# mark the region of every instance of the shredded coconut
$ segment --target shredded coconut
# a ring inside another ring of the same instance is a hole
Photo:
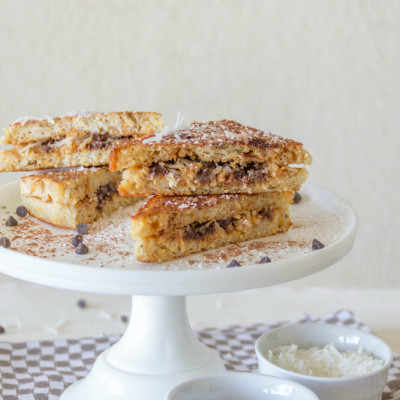
[[[311,376],[338,378],[359,376],[376,371],[384,365],[384,361],[373,357],[368,353],[363,351],[360,345],[357,351],[352,351],[340,352],[331,342],[322,348],[314,346],[309,349],[299,349],[295,343],[288,346],[281,346],[267,352],[266,357],[269,361],[278,366],[293,372]]]
[[[154,136],[151,136],[143,140],[143,143],[158,143],[167,135],[183,126],[184,117],[181,115],[181,111],[178,111],[176,121],[173,127],[171,128],[166,125],[161,131],[157,132],[156,132]],[[175,132],[175,138],[179,140],[179,135]]]

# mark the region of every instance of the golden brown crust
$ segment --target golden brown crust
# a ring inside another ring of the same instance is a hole
[[[35,142],[40,140],[55,139],[64,136],[83,136],[90,133],[95,134],[102,133],[117,136],[145,136],[153,133],[157,131],[162,127],[161,114],[153,112],[136,112],[126,111],[124,112],[86,113],[77,115],[49,118],[31,120],[27,119],[22,122],[15,122],[4,129],[5,135],[2,139],[2,144],[25,144]]]
[[[274,168],[264,165],[242,168],[238,166],[217,166],[213,165],[207,166],[201,163],[193,163],[173,168],[167,164],[155,167],[129,168],[123,171],[121,184],[118,189],[120,194],[125,196],[148,195],[192,195],[238,193],[264,193],[270,191],[296,191],[300,189],[302,183],[307,179],[308,173],[305,168],[280,167]]]
[[[0,151],[0,172],[27,171],[56,168],[65,168],[81,166],[88,167],[108,165],[109,155],[111,147],[125,141],[129,140],[129,137],[114,137],[100,138],[95,135],[89,135],[78,137],[67,137],[48,144],[46,140],[26,145],[19,145],[11,149]]]
[[[97,168],[82,168],[71,170],[64,170],[52,172],[42,173],[27,176],[20,178],[20,185],[21,195],[39,198],[44,201],[51,201],[68,205],[74,205],[88,197],[94,197],[99,188],[106,185],[110,185],[115,189],[117,188],[121,178],[121,173],[110,172],[107,167],[101,167]]]
[[[123,144],[112,150],[110,154],[110,170],[119,170],[131,167],[140,167],[149,165],[155,162],[177,160],[188,158],[195,160],[221,162],[235,162],[241,164],[252,162],[268,162],[280,165],[299,164],[311,164],[311,157],[308,152],[304,150],[301,143],[237,123],[233,121],[223,120],[204,123],[194,122],[190,126],[176,129],[159,132],[142,140],[138,140]]]
[[[131,217],[133,236],[156,236],[161,234],[190,224],[194,222],[198,222],[202,223],[206,221],[227,218],[232,215],[241,214],[251,210],[260,210],[266,208],[273,208],[279,210],[289,207],[293,197],[293,192],[271,192],[267,194],[236,194],[193,196],[156,196],[152,197],[143,205],[137,211],[136,215]]]
[[[44,222],[57,227],[69,229],[74,229],[80,223],[85,223],[89,224],[104,216],[109,215],[117,210],[121,207],[131,206],[142,199],[138,197],[132,198],[124,198],[115,193],[110,198],[104,201],[100,209],[96,200],[88,198],[73,205],[44,201],[39,198],[31,196],[21,196],[22,202],[27,209],[30,215]]]
[[[269,194],[251,195],[188,196],[157,196],[152,198],[140,208],[135,216],[131,217],[132,227],[132,236],[135,240],[135,255],[138,260],[149,262],[165,261],[201,251],[208,250],[231,243],[236,243],[285,231],[291,226],[289,207],[293,198],[293,192],[273,192]]]

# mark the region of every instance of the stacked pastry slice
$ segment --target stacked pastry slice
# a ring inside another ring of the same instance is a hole
[[[88,223],[94,221],[103,215],[108,215],[120,207],[136,203],[139,197],[122,197],[116,192],[121,178],[121,173],[108,171],[109,154],[112,147],[131,140],[153,134],[162,127],[161,114],[149,112],[126,112],[92,113],[85,112],[63,117],[38,119],[26,118],[7,127],[1,143],[15,146],[0,152],[0,171],[16,171],[79,167],[72,170],[64,169],[56,172],[52,171],[24,177],[20,183],[22,201],[31,215],[51,224],[66,228],[74,228],[80,223]]]
[[[135,255],[141,261],[159,261],[168,260],[226,245],[286,231],[290,226],[289,207],[293,197],[292,192],[272,192],[267,194],[237,194],[186,196],[155,196],[139,209],[137,214],[131,218],[132,226],[132,237],[136,239]]]
[[[59,227],[73,229],[80,223],[90,224],[103,215],[109,215],[120,208],[133,204],[141,199],[137,197],[123,197],[118,194],[117,188],[121,178],[121,174],[117,172],[110,172],[107,167],[93,167],[44,173],[26,176],[20,179],[21,200],[30,214],[43,221]]]
[[[36,119],[28,119],[16,122],[4,129],[5,133],[0,144],[13,145],[12,149],[0,151],[0,171],[16,171],[83,166],[99,166],[108,165],[110,149],[124,141],[149,135],[159,130],[162,125],[160,114],[149,112],[126,112],[92,113],[85,112],[80,114],[54,118]]]
[[[123,196],[156,195],[139,209],[138,214],[132,218],[132,236],[136,239],[135,252],[138,260],[150,262],[167,260],[204,250],[285,231],[290,227],[289,206],[293,197],[293,191],[298,190],[307,177],[306,164],[311,164],[311,157],[300,143],[242,125],[233,121],[222,120],[208,123],[194,123],[188,127],[162,131],[141,141],[133,141],[112,149],[110,156],[110,170],[122,170],[122,181],[118,191]]]

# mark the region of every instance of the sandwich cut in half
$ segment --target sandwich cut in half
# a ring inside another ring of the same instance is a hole
[[[194,122],[190,126],[159,132],[140,141],[133,141],[112,149],[110,155],[110,170],[124,170],[119,192],[123,195],[185,195],[237,193],[263,193],[267,191],[297,191],[308,176],[305,164],[311,164],[311,156],[303,147],[301,143],[237,123],[233,121],[223,120],[205,123]]]
[[[153,134],[162,128],[161,114],[150,112],[120,112],[98,113],[84,112],[62,117],[34,119],[28,117],[15,122],[4,129],[5,133],[1,140],[0,144],[11,145],[15,147],[0,152],[0,171],[15,171],[82,166],[99,166],[108,165],[110,149],[126,140],[134,139]]]
[[[267,194],[233,194],[202,196],[154,196],[140,207],[136,215],[131,217],[132,237],[135,241],[135,255],[138,260],[146,262],[156,262],[165,261],[230,244],[275,234],[287,231],[291,225],[289,210],[293,197],[293,192],[271,192]]]
[[[123,197],[118,194],[117,189],[122,175],[118,172],[110,172],[105,166],[96,168],[81,168],[73,170],[64,170],[22,177],[20,181],[21,198],[30,215],[55,226],[73,229],[80,223],[91,223],[104,215],[108,215],[122,207],[134,204],[142,198],[138,197]]]

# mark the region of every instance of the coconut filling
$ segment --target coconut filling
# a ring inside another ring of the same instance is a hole
[[[77,202],[74,206],[75,207],[80,204],[96,202],[96,209],[102,211],[103,207],[106,202],[112,199],[113,195],[117,193],[117,189],[115,187],[111,182],[101,186],[90,196],[89,194],[81,200]],[[51,196],[48,196],[48,200],[35,196],[25,196],[28,197],[35,198],[39,200],[47,203],[54,202]],[[69,203],[64,205],[69,206]]]
[[[226,162],[215,162],[195,161],[184,159],[180,159],[178,163],[173,161],[153,163],[147,168],[148,176],[151,180],[163,177],[167,180],[169,187],[173,187],[178,184],[180,180],[184,180],[189,184],[198,186],[205,185],[216,186],[221,183],[228,184],[234,183],[247,184],[254,184],[258,182],[263,182],[268,177],[276,177],[281,167],[275,164],[268,164],[252,162],[243,165]]]
[[[97,134],[92,134],[85,136],[65,136],[58,139],[50,139],[43,141],[31,143],[25,146],[18,146],[17,148],[21,155],[38,154],[46,154],[61,147],[67,148],[70,151],[80,151],[96,149],[106,149],[115,144],[118,144],[127,139],[132,138],[127,136],[110,136],[106,134],[99,133]]]

